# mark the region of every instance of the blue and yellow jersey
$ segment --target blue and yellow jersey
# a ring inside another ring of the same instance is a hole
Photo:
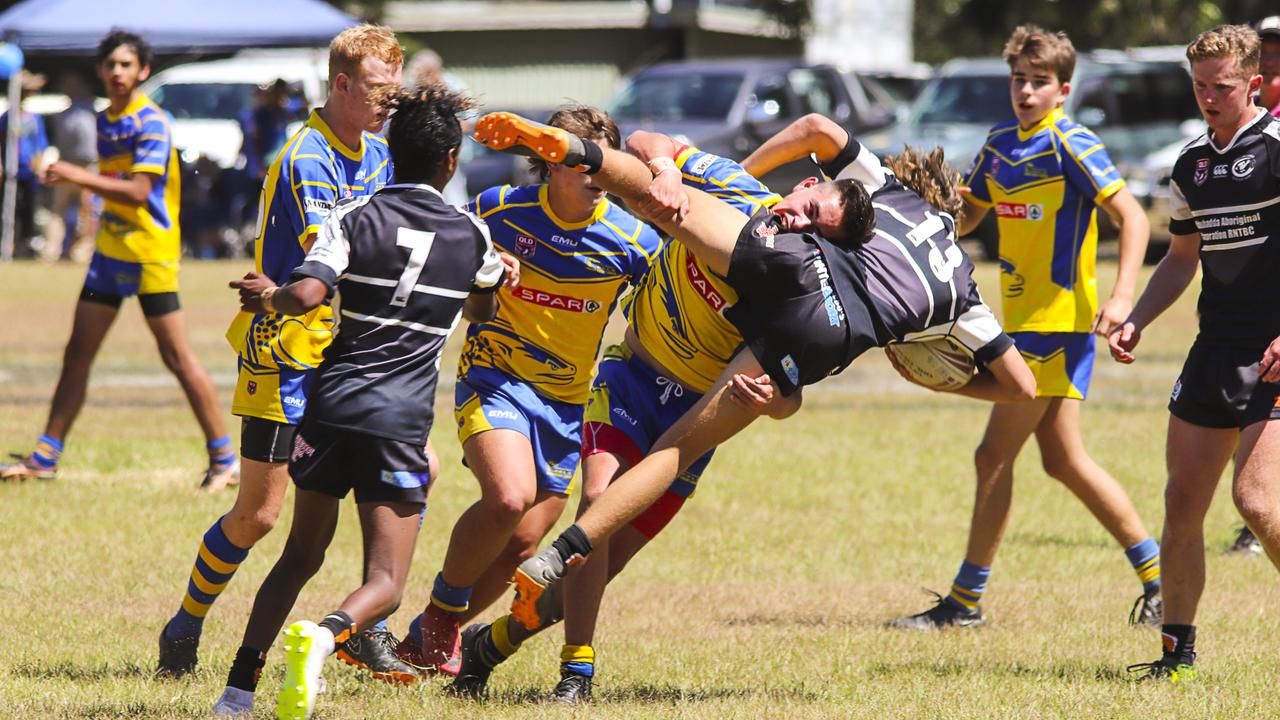
[[[679,241],[670,241],[664,247],[650,273],[628,300],[625,310],[631,328],[647,351],[678,381],[696,392],[706,393],[743,341],[741,334],[724,316],[724,310],[737,302],[737,296],[726,280],[715,274]],[[782,199],[748,173],[736,162],[686,146],[677,154],[676,161],[686,185],[698,188],[733,205],[750,216]]]
[[[467,208],[487,222],[494,245],[521,260],[521,284],[513,290],[504,287],[498,292],[499,308],[495,320],[470,326],[460,361],[459,376],[464,376],[470,367],[492,367],[525,382],[547,398],[580,405],[588,400],[592,373],[603,333],[613,308],[626,286],[640,281],[661,248],[661,240],[654,230],[607,200],[598,205],[593,215],[582,222],[570,223],[557,218],[549,205],[546,185],[516,187],[504,186],[484,190]]]
[[[290,274],[305,258],[304,244],[310,234],[316,233],[331,209],[342,198],[372,194],[391,181],[392,166],[386,140],[372,133],[363,132],[360,146],[353,149],[344,145],[315,111],[299,131],[290,138],[269,168],[260,196],[258,237],[255,242],[256,271],[283,285]],[[302,371],[317,367],[331,338],[333,311],[327,303],[305,315],[296,317],[240,312],[227,332],[227,339],[240,356],[242,362],[260,370],[286,367]]]
[[[1096,270],[1096,206],[1126,186],[1096,134],[1067,118],[1058,108],[1029,130],[1021,130],[1016,121],[994,127],[966,176],[970,200],[980,206],[995,209],[998,222],[1004,325],[1007,332],[1089,332],[1097,309]]]
[[[178,261],[180,256],[180,231],[178,221],[180,190],[180,179],[176,151],[173,145],[168,114],[142,93],[138,93],[119,115],[112,114],[109,109],[99,114],[97,122],[97,143],[100,173],[107,177],[126,178],[142,173],[157,176],[146,202],[136,207],[103,198],[103,207],[96,242],[98,252],[109,258],[139,263],[168,263]]]

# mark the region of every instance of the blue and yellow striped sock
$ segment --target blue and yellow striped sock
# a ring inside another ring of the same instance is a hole
[[[41,435],[37,440],[35,449],[30,456],[31,460],[44,469],[51,469],[57,466],[64,446],[62,440],[48,435]]]
[[[589,645],[567,645],[562,646],[561,659],[561,670],[588,677],[593,677],[594,673],[595,656],[593,647]]]
[[[459,587],[452,586],[445,582],[442,573],[438,573],[435,579],[431,599],[432,604],[447,612],[458,614],[464,613],[468,608],[473,589],[471,586]]]
[[[241,548],[233,544],[226,536],[221,527],[221,517],[205,533],[189,579],[187,591],[179,610],[166,626],[165,635],[173,640],[200,636],[204,619],[213,603],[224,589],[249,552],[249,548]]]
[[[236,456],[236,452],[231,448],[232,443],[230,435],[224,435],[221,437],[207,442],[206,446],[209,454],[211,464],[225,467],[234,463]]]
[[[955,578],[950,592],[944,600],[963,610],[972,612],[976,609],[985,591],[990,574],[991,568],[973,564],[965,560]]]
[[[512,641],[509,634],[509,628],[510,614],[498,619],[486,629],[480,640],[478,650],[481,660],[490,668],[495,667],[517,652],[521,643]]]
[[[1124,550],[1127,557],[1143,585],[1145,592],[1150,592],[1160,587],[1160,564],[1159,545],[1150,537]]]

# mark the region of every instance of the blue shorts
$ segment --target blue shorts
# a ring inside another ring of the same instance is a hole
[[[584,417],[583,453],[609,452],[617,455],[633,466],[648,453],[654,442],[703,397],[663,376],[631,353],[625,346],[613,346],[608,349],[601,360]],[[689,497],[696,490],[697,482],[715,453],[713,449],[699,458],[673,482],[668,491],[681,497]]]
[[[110,258],[95,252],[89,266],[84,287],[89,290],[123,298],[140,295],[178,292],[178,262],[166,263],[141,263]]]
[[[549,399],[537,392],[526,383],[495,369],[472,366],[457,382],[455,389],[455,418],[461,443],[478,433],[494,429],[508,429],[517,431],[529,439],[533,449],[538,486],[540,490],[566,495],[570,494],[579,463],[582,429],[583,406]]]
[[[1017,348],[1032,370],[1037,382],[1037,397],[1062,397],[1084,400],[1088,393],[1096,352],[1096,338],[1090,333],[1056,333],[1012,332],[1011,336]]]

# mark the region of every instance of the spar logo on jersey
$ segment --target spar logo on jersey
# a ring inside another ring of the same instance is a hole
[[[1254,155],[1246,155],[1237,159],[1231,166],[1231,173],[1233,178],[1238,179],[1244,179],[1251,175],[1255,167],[1256,161]]]
[[[716,289],[707,275],[698,267],[695,256],[690,252],[686,252],[686,270],[688,280],[691,286],[715,312],[720,313],[728,302]]]
[[[537,242],[534,238],[519,234],[515,236],[515,251],[518,256],[526,258],[533,256],[536,250]]]
[[[1001,218],[1012,219],[1037,221],[1042,220],[1044,214],[1043,205],[1038,203],[1015,203],[1001,202],[996,205],[997,216]]]
[[[544,307],[570,312],[585,313],[593,313],[599,311],[602,307],[599,302],[591,299],[583,299],[552,293],[523,286],[519,286],[511,293],[518,299]]]
[[[1207,181],[1209,172],[1209,158],[1201,158],[1197,160],[1193,178],[1194,183],[1198,186],[1202,185]]]

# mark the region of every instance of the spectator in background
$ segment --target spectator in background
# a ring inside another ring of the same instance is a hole
[[[406,87],[411,88],[426,84],[444,83],[451,91],[465,93],[469,90],[466,84],[454,75],[445,71],[442,58],[436,51],[425,48],[412,55],[405,67],[403,81]],[[473,157],[472,143],[463,143],[460,150],[458,169],[442,192],[447,204],[460,207],[468,202],[465,167]],[[470,134],[476,115],[469,113],[460,118],[465,133]]]
[[[93,209],[92,193],[86,193],[81,186],[71,183],[61,183],[50,186],[50,203],[51,217],[45,234],[46,242],[41,254],[43,259],[50,260],[67,257],[77,262],[87,262],[93,251],[93,238],[96,232],[96,219]],[[70,106],[50,120],[53,144],[61,160],[76,165],[93,173],[97,173],[97,154],[96,115],[93,105],[93,94],[87,81],[80,74],[68,73],[61,80],[59,89],[70,98]],[[69,245],[66,241],[69,228],[73,239]]]
[[[240,122],[244,138],[241,152],[245,159],[245,169],[251,178],[260,183],[271,161],[278,153],[287,138],[286,129],[294,114],[290,107],[289,86],[285,80],[277,79],[273,83],[259,88],[254,94],[254,106],[242,115]]]
[[[44,120],[36,113],[23,109],[19,114],[16,206],[15,237],[34,251],[43,247],[44,240],[35,238],[35,195],[41,187],[39,178],[48,144]],[[23,70],[19,75],[22,102],[45,86],[45,77],[40,74],[33,74]],[[9,113],[0,114],[0,178],[7,166],[7,150]]]
[[[1259,72],[1262,76],[1263,80],[1259,96],[1260,104],[1276,117],[1280,117],[1280,15],[1265,18],[1257,23],[1256,29],[1261,38],[1261,51]]]

